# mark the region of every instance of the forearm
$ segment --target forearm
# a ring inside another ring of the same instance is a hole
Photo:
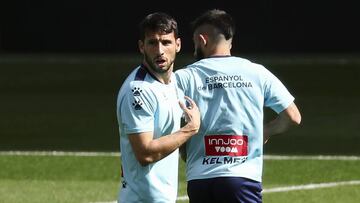
[[[279,134],[283,133],[284,132],[291,126],[291,122],[288,120],[281,117],[277,117],[277,118],[264,125],[264,134],[268,136]]]
[[[147,132],[131,134],[129,136],[129,140],[131,144],[134,151],[136,157],[140,164],[144,166],[151,163],[158,161],[162,159],[177,149],[186,142],[189,138],[197,133],[200,127],[200,113],[198,108],[194,101],[187,97],[185,97],[190,103],[190,107],[186,107],[183,103],[179,102],[180,106],[184,112],[187,119],[187,124],[181,128],[177,131],[171,134],[162,136],[156,139],[153,139],[153,132]]]
[[[177,149],[182,145],[193,135],[197,133],[197,130],[190,130],[182,128],[180,130],[168,135],[160,137],[160,138],[152,140],[145,146],[142,147],[141,152],[137,157],[141,165],[145,166],[146,165],[160,160],[167,156]]]
[[[301,116],[299,111],[294,103],[292,103],[289,107],[280,113],[275,119],[264,125],[264,143],[266,143],[269,138],[273,135],[280,134],[286,131],[291,127],[297,125],[299,125],[301,121]]]

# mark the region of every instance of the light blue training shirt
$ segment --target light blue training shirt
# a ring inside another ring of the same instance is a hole
[[[149,202],[153,203],[168,202],[176,202],[178,183],[178,166],[179,158],[177,150],[161,160],[143,167],[137,160],[134,153],[128,138],[128,134],[153,131],[154,139],[176,132],[180,127],[180,119],[183,112],[179,106],[176,89],[176,79],[173,73],[169,84],[163,84],[156,80],[147,70],[145,66],[141,65],[134,70],[127,78],[123,84],[118,95],[117,106],[117,115],[120,131],[120,142],[123,177],[122,178],[122,189],[121,187],[118,201],[127,203],[136,202]]]
[[[264,67],[261,65],[253,63],[246,59],[232,56],[223,56],[203,59],[175,72],[179,88],[186,95],[193,99],[197,104],[201,113],[201,126],[198,134],[193,136],[187,143],[186,149],[187,153],[187,180],[202,179],[218,177],[242,177],[261,182],[262,177],[263,159],[263,112],[264,106],[269,107],[277,113],[279,113],[285,109],[293,102],[294,98],[280,80]]]

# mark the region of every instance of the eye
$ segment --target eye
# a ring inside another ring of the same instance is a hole
[[[153,40],[149,40],[147,43],[147,44],[152,45],[152,46],[157,44],[157,41]]]
[[[162,43],[164,46],[171,45],[172,43],[172,41],[170,40],[163,40]]]

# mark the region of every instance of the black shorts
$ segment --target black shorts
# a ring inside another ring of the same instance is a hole
[[[262,188],[261,183],[256,181],[245,178],[237,177],[217,177],[219,178],[200,179],[188,181],[187,190],[188,195],[191,203],[205,203],[209,202],[214,203],[262,203],[262,193],[261,195]]]

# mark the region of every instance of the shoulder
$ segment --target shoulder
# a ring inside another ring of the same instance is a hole
[[[206,59],[202,59],[202,60],[197,61],[187,65],[182,68],[175,71],[176,76],[180,75],[182,76],[186,75],[190,75],[195,72],[199,71],[199,69],[206,67],[205,63],[203,62],[207,60]]]
[[[133,96],[138,97],[153,97],[156,90],[155,90],[156,88],[150,83],[146,81],[140,81],[134,80],[129,83],[128,90]]]
[[[240,58],[243,64],[250,68],[250,70],[254,71],[258,74],[260,75],[258,76],[262,76],[267,75],[272,73],[262,64],[252,61],[248,59],[246,59]]]
[[[153,94],[153,88],[150,82],[146,80],[146,73],[143,73],[141,68],[136,68],[127,78],[124,82],[119,92],[119,99],[124,97],[131,96],[148,96]]]
[[[128,83],[127,84],[128,88],[132,88],[130,89],[137,88],[141,88],[144,90],[151,91],[154,85],[152,77],[149,77],[148,72],[146,69],[140,66],[139,66],[131,73],[127,79]]]
[[[176,70],[174,76],[175,74],[176,79],[179,80],[185,79],[189,77],[192,73],[193,72],[197,70],[195,70],[196,66],[195,67],[192,63],[191,65],[188,65],[181,69]]]
[[[266,70],[265,66],[259,63],[249,60],[251,59],[240,58],[242,57],[237,57],[237,58],[239,62],[244,64],[245,65],[249,66],[254,69],[261,71],[265,71]]]

